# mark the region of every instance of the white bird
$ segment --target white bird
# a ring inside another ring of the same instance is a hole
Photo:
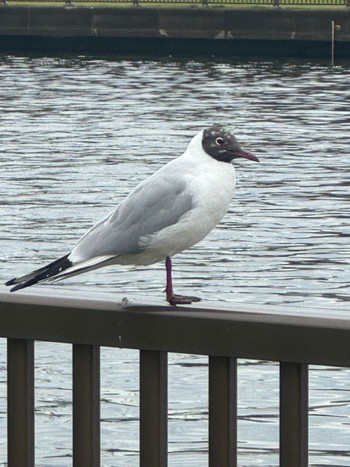
[[[199,242],[216,226],[228,209],[235,189],[235,171],[232,161],[238,157],[258,161],[254,154],[242,150],[235,137],[221,126],[215,125],[201,131],[192,139],[184,153],[161,168],[151,176],[139,184],[126,198],[121,201],[114,211],[91,228],[78,242],[70,253],[44,267],[25,275],[8,281],[6,285],[15,285],[10,291],[15,291],[46,280],[59,280],[102,267],[117,264],[150,265],[165,259],[166,271],[166,299],[171,305],[188,304],[200,299],[173,294],[171,257],[189,248]]]

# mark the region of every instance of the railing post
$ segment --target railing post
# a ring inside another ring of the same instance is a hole
[[[74,344],[73,347],[73,467],[100,467],[100,350],[99,346]]]
[[[289,363],[280,362],[280,467],[308,467],[308,368],[307,364]]]
[[[7,394],[8,402],[8,467],[34,467],[35,462],[34,441],[34,341],[30,340],[10,338],[7,342],[8,362],[8,390]]]
[[[141,350],[140,353],[140,467],[167,467],[167,445],[168,423],[168,401],[167,354],[166,352],[146,350]]]
[[[237,467],[237,359],[228,357],[219,357],[209,356],[209,467]]]

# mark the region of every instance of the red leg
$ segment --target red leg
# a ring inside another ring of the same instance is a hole
[[[166,269],[166,290],[165,288],[167,302],[172,305],[185,304],[190,304],[193,302],[197,302],[201,299],[197,297],[189,296],[175,295],[173,291],[172,278],[172,263],[170,257],[166,257],[165,263]]]

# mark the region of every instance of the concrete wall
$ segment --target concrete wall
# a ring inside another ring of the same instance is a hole
[[[186,50],[185,42],[192,47],[198,46],[199,51],[205,46],[209,50],[233,53],[241,51],[249,44],[251,51],[264,49],[268,54],[269,48],[276,46],[276,50],[281,47],[295,55],[300,55],[305,44],[312,56],[317,49],[323,50],[331,38],[331,23],[334,19],[342,28],[336,34],[338,49],[343,57],[350,56],[350,9],[314,10],[254,9],[206,8],[137,8],[97,7],[91,8],[10,6],[0,7],[0,51],[18,47],[25,47],[24,39],[35,48],[35,43],[49,46],[56,43],[62,46],[70,39],[70,44],[77,47],[106,46],[119,48],[121,46],[134,48],[139,41],[140,53],[147,42],[156,44],[167,52],[176,46]]]

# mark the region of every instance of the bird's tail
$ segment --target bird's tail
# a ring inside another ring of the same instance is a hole
[[[4,285],[8,286],[15,285],[10,291],[13,292],[30,286],[42,281],[44,281],[59,274],[65,270],[73,266],[73,263],[68,259],[69,253],[61,258],[51,263],[46,266],[36,270],[26,275],[16,278],[10,280]]]
[[[67,255],[51,263],[46,266],[26,275],[12,279],[4,284],[8,286],[16,285],[9,291],[12,292],[28,287],[37,283],[52,279],[55,281],[70,277],[111,264],[112,264],[116,257],[115,255],[107,255],[94,257],[76,264],[69,260],[70,253]]]

